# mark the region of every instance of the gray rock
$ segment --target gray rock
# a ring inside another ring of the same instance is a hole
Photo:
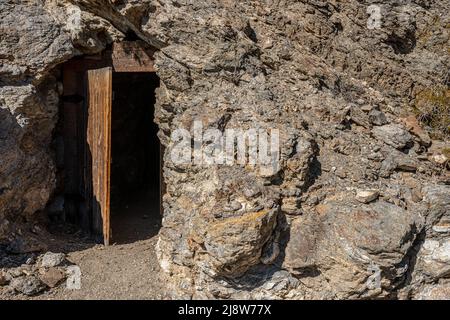
[[[417,169],[418,165],[416,161],[410,157],[401,155],[403,156],[398,157],[397,160],[397,165],[396,169],[399,170],[404,171],[415,172]]]
[[[64,262],[65,258],[65,254],[63,253],[58,253],[46,252],[42,257],[41,263],[41,267],[55,267],[60,265]]]
[[[409,132],[403,129],[400,125],[392,124],[382,126],[373,128],[372,132],[375,137],[381,141],[397,149],[402,149],[409,145],[413,142],[413,138]]]
[[[441,278],[446,277],[450,274],[450,239],[445,240],[441,241],[435,240],[430,240],[426,239],[418,255],[417,261],[416,265],[417,269],[421,271],[421,274],[433,281],[435,281]]]
[[[317,214],[297,218],[292,222],[290,237],[287,247],[283,267],[292,273],[305,277],[314,277],[310,284],[314,286],[325,281],[330,284],[329,290],[340,299],[355,297],[362,297],[368,295],[381,297],[387,294],[379,287],[374,287],[374,280],[387,284],[404,274],[407,270],[399,265],[405,258],[414,242],[415,237],[419,234],[423,224],[423,220],[418,213],[408,212],[392,204],[382,201],[373,202],[360,208],[354,207],[344,202],[332,202],[317,206]],[[391,270],[392,272],[376,275],[383,278],[377,280],[373,276],[373,270]],[[347,290],[352,287],[352,296]],[[332,251],[327,249],[333,247]]]
[[[386,117],[384,113],[378,110],[372,110],[369,114],[369,119],[372,124],[377,126],[381,126],[387,124],[388,122]]]
[[[446,185],[428,184],[423,187],[422,191],[423,197],[423,201],[427,204],[426,223],[427,232],[430,238],[434,237],[440,238],[443,230],[444,232],[448,227],[448,223],[450,220],[450,186]]]
[[[15,278],[18,277],[23,276],[23,273],[21,268],[12,268],[14,269],[9,269],[7,272],[7,276],[11,278]]]
[[[25,295],[32,296],[38,294],[44,290],[45,290],[46,286],[36,276],[27,276],[25,277],[21,277],[12,279],[10,286],[17,292],[21,293]]]
[[[427,285],[423,287],[420,291],[414,295],[413,299],[418,300],[450,300],[450,283],[445,283],[441,284],[437,284]]]
[[[381,165],[380,172],[380,176],[385,178],[389,178],[392,173],[394,172],[397,167],[398,164],[396,156],[390,155],[385,159],[383,160]]]

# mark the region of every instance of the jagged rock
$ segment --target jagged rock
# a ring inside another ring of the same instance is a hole
[[[406,126],[407,130],[408,130],[419,139],[420,143],[426,146],[430,146],[432,141],[428,133],[420,126],[419,122],[415,116],[410,116],[405,118],[401,119],[402,123]]]
[[[448,163],[449,163],[450,151],[450,143],[441,141],[434,140],[431,146],[428,150],[428,159],[433,162],[438,164],[444,166]]]
[[[328,289],[338,298],[372,296],[380,297],[387,294],[382,289],[382,285],[386,285],[405,274],[406,270],[399,263],[405,258],[415,239],[422,227],[423,222],[419,214],[406,211],[392,204],[383,201],[379,201],[357,208],[345,203],[332,201],[326,204],[319,205],[317,215],[297,218],[292,222],[290,238],[286,248],[286,254],[283,266],[291,272],[301,278],[313,276],[317,285],[326,281],[329,285]],[[382,269],[388,271],[373,278],[374,271]],[[334,251],[328,251],[331,246]]]
[[[8,269],[7,276],[10,278],[16,278],[24,275],[22,271],[22,269],[18,268],[14,268],[9,270]]]
[[[413,141],[412,136],[405,130],[401,126],[394,124],[390,124],[382,126],[373,128],[372,132],[376,138],[393,147],[397,149],[403,149]]]
[[[58,266],[64,262],[65,258],[65,254],[61,253],[57,253],[47,252],[42,257],[41,263],[41,267],[54,267]]]
[[[384,113],[378,110],[372,110],[369,114],[369,118],[370,122],[374,125],[380,126],[384,125],[388,123],[387,119]]]
[[[450,273],[450,239],[441,241],[435,240],[427,240],[423,244],[417,259],[416,267],[421,270],[421,272],[423,275],[431,280],[437,280],[444,277],[448,276]]]
[[[413,258],[414,268],[410,276],[410,285],[403,290],[408,297],[417,298],[426,295],[436,288],[441,288],[441,285],[437,284],[442,278],[447,278],[450,273],[450,246],[450,236],[445,227],[450,216],[450,200],[448,196],[450,187],[446,185],[428,184],[422,188],[423,197],[421,210],[426,219],[425,228],[423,233],[413,252]],[[441,292],[440,289],[436,289],[436,293]],[[442,293],[447,292],[443,289]]]
[[[59,284],[66,278],[66,274],[62,271],[57,268],[52,267],[47,270],[44,271],[39,277],[40,280],[49,287],[52,288],[56,287]]]
[[[356,193],[356,199],[360,202],[364,203],[368,203],[373,201],[377,199],[379,195],[379,191],[375,190],[358,190]]]
[[[211,225],[205,237],[204,247],[209,255],[208,260],[204,262],[209,264],[211,271],[224,275],[240,275],[253,265],[258,264],[262,249],[272,232],[275,226],[277,215],[276,210],[268,211],[264,211],[248,213],[241,217],[237,218],[229,218]],[[231,238],[227,237],[226,234],[238,234],[241,236]]]
[[[27,276],[23,277],[15,278],[11,280],[10,285],[15,291],[21,293],[25,295],[32,296],[37,294],[43,291],[46,287],[37,277],[32,275],[33,276]]]
[[[445,232],[447,224],[450,219],[450,186],[444,185],[429,184],[422,188],[423,200],[427,205],[426,222],[427,222],[426,226],[428,235],[430,238],[435,237],[439,238],[442,236],[450,236],[450,234]]]
[[[450,300],[450,284],[448,283],[443,283],[445,284],[429,285],[425,286],[422,290],[413,297],[413,299],[420,300]]]
[[[397,165],[396,169],[403,171],[409,171],[413,172],[417,170],[417,162],[413,159],[409,157],[405,156],[400,156],[397,160]]]

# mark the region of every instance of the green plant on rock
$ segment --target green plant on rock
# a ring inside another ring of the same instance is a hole
[[[414,111],[419,121],[426,126],[430,127],[432,131],[431,133],[434,138],[446,139],[450,137],[450,89],[447,87],[434,87],[436,88],[426,89],[421,91],[416,95],[414,105],[413,104]]]

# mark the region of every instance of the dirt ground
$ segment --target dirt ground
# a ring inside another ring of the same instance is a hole
[[[107,247],[97,244],[87,238],[83,238],[77,233],[71,235],[61,234],[61,230],[52,233],[53,238],[49,239],[48,249],[53,252],[63,252],[67,254],[67,260],[80,267],[82,274],[82,286],[80,290],[68,290],[63,283],[59,287],[47,291],[35,297],[17,296],[11,296],[7,299],[36,299],[40,300],[57,299],[61,300],[74,299],[165,299],[169,298],[166,286],[166,281],[157,261],[155,248],[161,217],[156,207],[149,209],[147,199],[141,197],[137,199],[130,199],[127,204],[121,204],[112,209],[112,219],[113,244]],[[114,212],[121,212],[115,216]]]

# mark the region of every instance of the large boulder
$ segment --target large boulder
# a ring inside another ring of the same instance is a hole
[[[383,201],[379,201],[365,205],[356,205],[351,203],[330,201],[318,207],[316,212],[296,219],[292,222],[289,240],[286,247],[286,254],[283,266],[292,273],[301,278],[316,278],[317,282],[326,280],[329,286],[330,296],[338,298],[350,298],[388,295],[390,291],[406,273],[408,269],[408,253],[423,226],[423,219],[417,212],[407,211],[395,205]]]

